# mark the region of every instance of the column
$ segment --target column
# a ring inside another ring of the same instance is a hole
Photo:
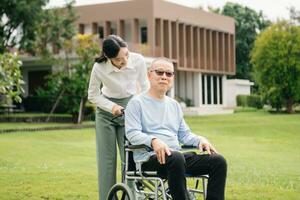
[[[204,75],[204,89],[205,101],[205,105],[209,104],[208,103],[208,99],[207,88],[207,75]]]

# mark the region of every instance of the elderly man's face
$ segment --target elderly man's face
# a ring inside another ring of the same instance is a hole
[[[164,60],[157,60],[151,68],[148,73],[148,77],[150,82],[151,88],[161,92],[165,92],[165,93],[172,87],[174,78],[174,69],[173,64],[170,63]]]

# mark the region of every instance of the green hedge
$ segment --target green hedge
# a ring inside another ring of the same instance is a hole
[[[246,107],[252,107],[260,109],[264,106],[263,105],[262,98],[258,95],[237,95],[236,99],[237,103],[237,106]]]

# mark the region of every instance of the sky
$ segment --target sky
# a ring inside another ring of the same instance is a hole
[[[289,19],[289,13],[288,8],[293,6],[300,11],[300,0],[230,0],[230,2],[238,3],[258,11],[262,10],[264,15],[269,19],[275,22],[277,18]],[[227,0],[165,0],[171,2],[190,7],[194,7],[196,8],[201,7],[205,9],[209,6],[216,8],[217,7],[223,7]],[[76,5],[85,5],[90,4],[101,3],[121,1],[122,0],[76,0]],[[62,6],[66,0],[50,0],[47,7],[51,7]]]

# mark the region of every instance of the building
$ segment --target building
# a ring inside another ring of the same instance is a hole
[[[235,62],[235,26],[234,19],[229,17],[179,5],[162,0],[133,0],[131,1],[126,1],[80,6],[74,7],[79,16],[77,23],[79,33],[84,34],[98,34],[99,38],[102,39],[111,34],[118,34],[127,42],[131,51],[138,52],[144,55],[148,63],[155,57],[159,57],[163,56],[169,58],[173,61],[175,68],[175,82],[174,87],[170,92],[170,96],[181,99],[191,106],[202,108],[223,108],[227,106],[226,80],[228,75],[234,75],[236,67]],[[49,73],[49,66],[43,66],[39,72],[35,72],[27,68],[27,80],[30,85],[30,73]],[[30,92],[30,86],[25,91]]]
[[[226,80],[227,94],[231,94],[229,95],[227,95],[227,102],[226,106],[230,108],[233,108],[237,106],[236,96],[239,95],[249,95],[251,92],[250,87],[254,85],[254,83],[249,81],[249,80],[234,79]]]

